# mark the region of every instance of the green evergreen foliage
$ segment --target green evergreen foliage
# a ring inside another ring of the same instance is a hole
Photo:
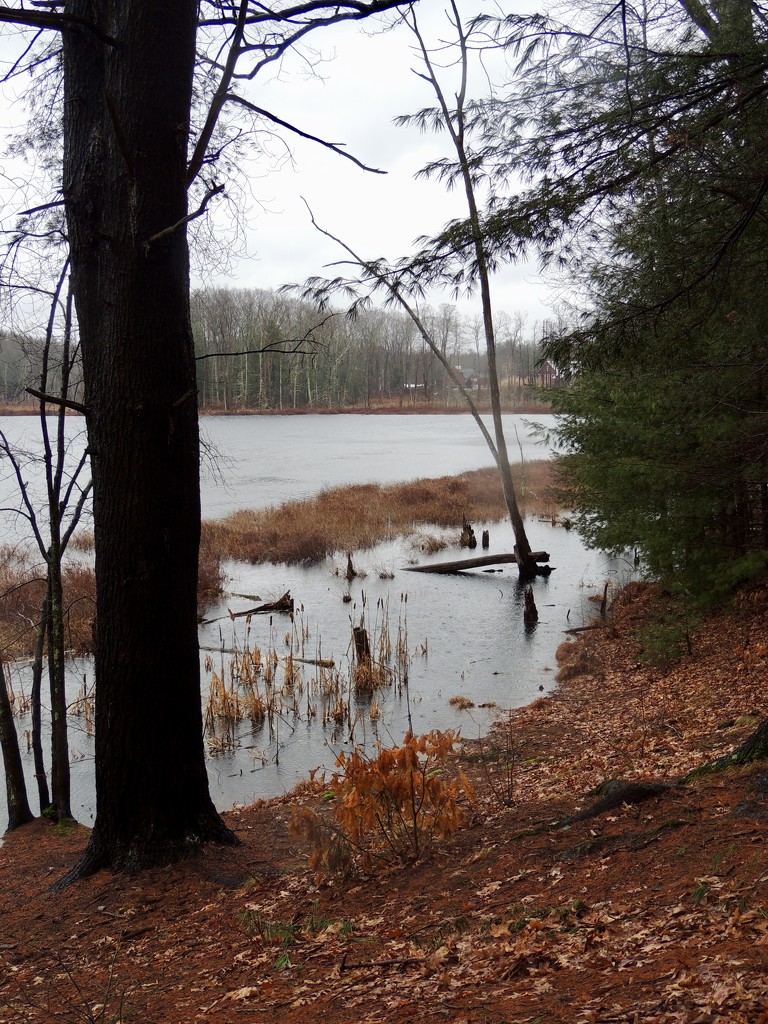
[[[544,353],[570,376],[570,385],[556,395],[557,410],[565,414],[557,431],[579,527],[591,544],[615,551],[636,547],[647,570],[698,596],[710,596],[765,568],[768,546],[768,433],[766,429],[768,302],[765,292],[765,255],[768,250],[768,182],[764,171],[768,149],[768,9],[764,3],[654,0],[637,8],[595,0],[586,7],[569,5],[571,21],[512,17],[493,24],[497,36],[518,59],[523,84],[513,95],[486,104],[484,160],[497,176],[521,174],[530,185],[513,198],[498,199],[486,212],[485,227],[496,259],[534,245],[545,262],[561,266],[577,314],[548,340]],[[467,225],[457,224],[420,253],[423,266],[456,283],[473,270],[460,256]]]

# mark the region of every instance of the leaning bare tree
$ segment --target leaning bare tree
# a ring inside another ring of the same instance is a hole
[[[463,257],[470,266],[464,281],[479,294],[488,370],[493,432],[488,430],[463,382],[446,357],[419,312],[418,299],[424,293],[421,277],[424,267],[421,261],[403,260],[393,265],[381,260],[366,260],[349,246],[313,221],[320,231],[341,245],[361,273],[356,281],[340,278],[330,281],[311,279],[302,290],[304,295],[324,305],[338,293],[359,295],[359,288],[381,291],[411,317],[420,334],[463,396],[491,451],[499,469],[506,504],[515,536],[515,554],[521,578],[528,579],[550,570],[537,565],[541,554],[532,552],[514,488],[503,425],[492,298],[492,261],[488,255],[478,196],[479,183],[486,177],[472,146],[473,116],[472,102],[468,94],[468,78],[470,70],[472,28],[465,25],[455,2],[450,2],[448,17],[455,38],[450,63],[458,78],[455,94],[451,97],[443,83],[436,55],[424,39],[414,8],[402,16],[413,33],[422,68],[417,74],[429,85],[437,101],[437,107],[397,118],[400,125],[416,125],[423,130],[432,129],[447,135],[453,154],[451,158],[435,162],[422,170],[422,176],[437,178],[450,188],[460,188],[465,200],[467,217]],[[429,272],[433,280],[441,276],[440,269],[430,265]],[[443,61],[447,51],[444,43],[438,48]]]

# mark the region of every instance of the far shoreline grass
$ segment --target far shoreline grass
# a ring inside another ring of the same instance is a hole
[[[387,540],[410,535],[424,526],[461,527],[464,518],[473,523],[500,521],[508,515],[497,468],[491,467],[455,475],[391,485],[365,484],[328,489],[311,498],[257,510],[241,510],[221,519],[203,522],[201,549],[207,556],[255,563],[314,563],[337,552],[366,549]],[[553,461],[541,460],[511,467],[523,515],[556,516],[557,502],[554,493],[556,470]]]
[[[296,408],[270,408],[266,409],[247,407],[227,408],[212,405],[199,408],[200,417],[283,417],[313,415],[391,415],[395,416],[430,415],[470,415],[468,408],[462,404],[448,405],[441,403],[400,404],[393,402],[374,402],[370,404],[335,406],[307,406]],[[502,414],[539,415],[552,413],[552,407],[545,402],[534,399],[502,402]],[[40,409],[39,402],[27,401],[12,402],[0,401],[0,416],[38,416]],[[491,407],[488,401],[475,402],[478,411],[483,414],[491,414]],[[80,417],[80,412],[67,409],[66,416]],[[56,411],[55,403],[49,403],[51,415]]]

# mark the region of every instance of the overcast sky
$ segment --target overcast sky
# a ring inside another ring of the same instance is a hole
[[[211,269],[193,282],[238,287],[274,288],[327,272],[323,267],[344,255],[312,227],[302,197],[311,205],[318,222],[367,257],[407,255],[416,236],[434,232],[450,219],[464,214],[460,191],[446,195],[440,184],[413,180],[422,164],[446,152],[444,139],[393,126],[393,117],[434,104],[431,90],[410,70],[418,65],[410,34],[403,28],[377,35],[359,26],[335,26],[312,40],[325,58],[310,77],[295,60],[289,63],[280,76],[269,82],[259,78],[252,100],[303,130],[341,144],[366,164],[386,170],[386,175],[369,174],[318,145],[290,136],[291,156],[279,140],[265,140],[276,159],[255,158],[244,164],[246,189],[246,222],[239,225],[240,252],[233,245],[231,265]],[[532,267],[508,267],[495,280],[496,311],[527,314],[528,327],[550,315],[548,292]],[[448,33],[441,2],[423,0],[421,17],[427,34],[433,40]],[[0,131],[7,131],[25,117],[22,107],[11,105],[8,92],[0,93]],[[0,169],[17,175],[20,169],[0,156]],[[522,10],[524,0],[505,3],[505,11]],[[10,52],[8,39],[0,42],[0,60]],[[433,295],[433,301],[455,302],[451,295]],[[226,231],[225,203],[217,215]],[[472,303],[460,301],[461,312],[472,312]],[[477,91],[485,87],[480,76],[474,81]],[[492,3],[481,3],[483,10],[497,9]],[[9,27],[0,26],[1,36]]]

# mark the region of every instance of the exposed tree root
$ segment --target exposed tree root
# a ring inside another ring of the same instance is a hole
[[[731,753],[717,758],[695,769],[685,777],[684,782],[705,775],[748,764],[758,760],[768,759],[768,719],[765,719],[751,735]]]
[[[674,787],[669,784],[657,782],[636,782],[624,783],[617,780],[610,780],[601,787],[602,796],[595,803],[579,812],[555,823],[553,827],[560,828],[565,827],[575,822],[593,818],[615,809],[625,804],[632,805],[660,795]]]

